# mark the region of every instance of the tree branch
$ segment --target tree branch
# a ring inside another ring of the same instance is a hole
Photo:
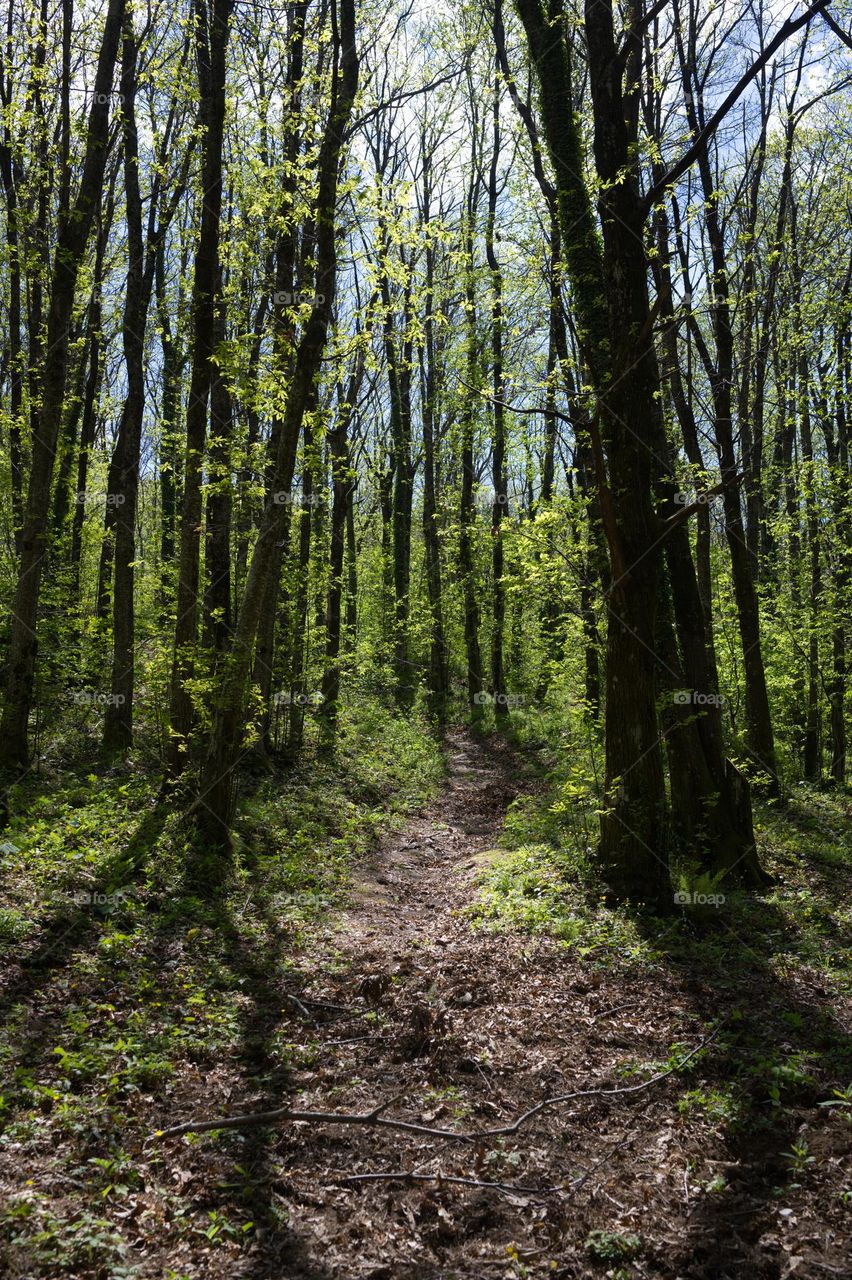
[[[831,0],[816,0],[799,18],[788,18],[765,49],[744,74],[698,134],[693,143],[684,154],[651,189],[643,203],[643,211],[645,216],[671,185],[688,170],[707,145],[710,139],[726,116],[748,86],[756,77],[782,44],[828,6]]]

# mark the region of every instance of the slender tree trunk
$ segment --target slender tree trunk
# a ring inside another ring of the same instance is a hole
[[[492,112],[492,150],[488,179],[488,207],[485,238],[486,256],[491,279],[491,341],[493,409],[492,482],[494,494],[492,513],[492,594],[491,667],[491,690],[497,720],[506,718],[508,712],[504,666],[504,633],[505,611],[504,558],[502,526],[507,498],[507,482],[505,470],[506,434],[504,401],[505,393],[503,362],[503,278],[495,247],[495,230],[497,199],[497,172],[500,150],[500,83],[496,58]]]
[[[346,613],[345,623],[346,633],[346,651],[348,656],[354,652],[357,632],[357,601],[358,595],[357,556],[355,522],[355,483],[354,479],[348,485],[346,503],[346,550],[347,572]]]
[[[435,449],[435,417],[438,375],[434,317],[435,267],[435,247],[428,237],[425,254],[424,341],[421,363],[421,406],[424,464],[423,519],[424,551],[430,618],[428,687],[430,711],[440,723],[444,720],[449,686],[449,665],[443,614],[443,591],[437,505]],[[431,150],[423,137],[421,145],[423,195],[422,218],[424,229],[428,229],[431,216]]]
[[[827,397],[824,414],[827,455],[830,472],[831,503],[839,535],[839,542],[833,576],[835,621],[832,630],[832,669],[830,687],[831,776],[836,785],[843,786],[846,780],[847,742],[845,707],[848,675],[846,625],[852,579],[852,505],[850,501],[847,397],[849,386],[848,338],[842,328],[836,337],[837,365],[833,430],[830,424]]]
[[[9,280],[9,306],[8,310],[10,394],[9,409],[9,445],[11,478],[12,524],[16,552],[20,556],[22,531],[24,519],[24,463],[22,441],[23,392],[25,369],[25,359],[22,346],[22,248],[20,232],[17,188],[22,176],[13,156],[12,140],[7,115],[3,128],[3,137],[0,141],[0,172],[6,203],[6,234]],[[3,92],[6,98],[11,82],[7,82]]]
[[[176,337],[171,327],[165,281],[164,247],[161,242],[157,247],[156,274],[157,308],[162,356],[162,396],[159,444],[159,471],[161,504],[160,569],[159,597],[162,616],[167,616],[167,602],[171,601],[174,589],[173,574],[176,545],[177,519],[181,481],[181,464],[179,434],[181,383],[183,365]]]
[[[479,364],[477,350],[475,281],[474,276],[474,229],[479,181],[477,169],[476,126],[471,129],[472,142],[471,173],[464,234],[465,278],[465,373],[461,427],[461,489],[459,546],[458,557],[463,596],[464,630],[466,661],[466,680],[470,713],[475,724],[483,719],[483,699],[488,698],[483,686],[483,673],[479,634],[480,615],[477,593],[473,539],[475,528],[473,495],[474,483],[474,441]]]
[[[295,462],[297,442],[306,414],[313,410],[317,397],[317,382],[331,318],[336,281],[335,214],[340,166],[347,128],[357,88],[358,68],[355,40],[354,0],[340,0],[333,29],[334,66],[330,115],[317,160],[315,303],[297,348],[293,378],[280,433],[273,488],[269,496],[253,553],[228,665],[223,673],[208,750],[201,778],[196,812],[198,833],[202,846],[222,850],[230,849],[230,831],[236,788],[235,772],[240,734],[243,729],[252,655],[277,541],[281,535],[283,505],[274,503],[275,492],[289,492]]]
[[[734,368],[728,272],[723,234],[719,216],[719,195],[708,156],[706,149],[698,155],[698,165],[705,202],[705,216],[712,263],[713,322],[716,350],[716,363],[711,375],[711,391],[714,413],[714,428],[723,484],[723,506],[742,650],[745,687],[747,746],[755,765],[767,779],[769,790],[778,793],[778,782],[772,721],[763,660],[758,598],[755,587],[752,558],[744,526],[732,421],[732,393]],[[686,100],[691,127],[697,132],[703,122],[700,92],[693,92]],[[692,51],[686,58],[680,50],[685,87],[693,89]]]
[[[226,57],[233,0],[195,0],[194,7],[197,70],[200,95],[202,171],[201,214],[193,277],[191,369],[187,411],[183,493],[170,708],[171,732],[168,764],[171,774],[180,773],[186,761],[189,737],[193,723],[193,707],[190,686],[194,668],[194,652],[198,636],[203,467],[207,432],[208,403],[214,374],[213,362],[217,307],[220,298],[221,274],[219,247],[223,181],[222,176],[224,122],[226,97]]]
[[[329,573],[325,615],[325,666],[322,683],[322,721],[326,748],[332,750],[337,736],[341,674],[339,657],[341,646],[347,508],[352,482],[349,448],[349,427],[354,414],[365,365],[362,349],[345,390],[342,385],[338,388],[337,419],[329,437],[332,474],[332,505],[330,527]]]

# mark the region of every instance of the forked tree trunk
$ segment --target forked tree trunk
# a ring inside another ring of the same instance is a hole
[[[331,318],[336,281],[335,213],[339,175],[346,132],[357,88],[358,64],[356,49],[354,0],[340,0],[332,35],[334,64],[330,113],[317,162],[315,303],[297,348],[294,371],[280,433],[274,477],[254,548],[232,646],[223,671],[206,758],[200,779],[195,822],[201,846],[213,851],[228,851],[236,788],[236,775],[254,647],[277,542],[281,536],[284,505],[274,501],[275,493],[290,492],[298,439],[306,415],[316,407],[317,383]]]
[[[586,36],[594,121],[594,157],[601,185],[600,210],[604,244],[599,241],[583,173],[584,161],[572,106],[570,52],[564,36],[557,36],[559,8],[544,9],[539,0],[516,0],[537,74],[544,130],[554,167],[565,260],[574,290],[581,344],[598,397],[598,414],[607,474],[596,464],[611,565],[606,676],[606,810],[602,817],[599,863],[616,896],[665,904],[671,901],[668,866],[671,832],[665,794],[656,696],[672,677],[658,643],[665,626],[663,546],[666,542],[682,648],[696,672],[706,671],[705,626],[683,519],[662,527],[660,514],[673,518],[673,484],[669,473],[667,490],[660,483],[668,468],[643,242],[646,211],[637,184],[638,98],[623,96],[622,81],[638,80],[637,43],[628,35],[626,72],[616,50],[612,8],[605,0],[586,0]],[[696,797],[710,799],[707,780],[726,776],[726,766],[711,712],[693,709],[705,722],[700,756],[704,778],[679,822],[694,826]],[[736,819],[733,786],[717,799],[719,818],[730,830],[738,852],[725,849],[725,863],[756,875],[751,831]]]

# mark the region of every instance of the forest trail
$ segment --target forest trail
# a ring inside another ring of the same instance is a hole
[[[412,949],[431,951],[464,943],[470,930],[455,914],[471,900],[470,882],[477,856],[495,845],[506,809],[520,789],[517,764],[506,745],[493,738],[487,743],[457,730],[446,738],[448,778],[431,805],[378,847],[375,858],[361,869],[355,883],[353,904],[336,922],[335,934],[342,954],[350,960],[353,968],[399,962],[409,958]]]
[[[447,775],[430,803],[386,835],[358,867],[346,907],[320,918],[287,917],[286,893],[261,894],[274,849],[223,907],[178,900],[165,926],[145,887],[139,904],[93,919],[43,966],[9,966],[20,1049],[5,1051],[13,1089],[0,1152],[0,1197],[10,1205],[0,1247],[0,1274],[29,1280],[450,1280],[604,1280],[807,1280],[848,1273],[844,1224],[849,1205],[836,1192],[852,1154],[851,1112],[822,1105],[848,1080],[850,1003],[826,989],[813,967],[776,963],[786,926],[779,916],[740,939],[726,917],[692,934],[683,923],[602,911],[553,848],[549,886],[520,850],[493,890],[501,904],[522,902],[573,939],[484,927],[476,912],[479,870],[491,861],[514,797],[544,800],[536,773],[505,739],[457,730],[444,740]],[[335,849],[319,841],[304,854],[318,874]],[[279,1108],[302,1113],[262,1124],[244,1119]],[[328,1119],[362,1117],[378,1107],[382,1126]],[[515,1126],[529,1109],[568,1094]]]

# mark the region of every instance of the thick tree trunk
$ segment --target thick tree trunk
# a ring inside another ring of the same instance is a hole
[[[599,243],[583,172],[583,158],[572,106],[570,56],[564,39],[554,38],[559,8],[545,12],[539,0],[516,0],[538,77],[543,124],[554,168],[564,256],[574,290],[580,340],[597,394],[601,442],[591,422],[592,449],[604,449],[595,466],[611,566],[607,647],[606,762],[607,809],[602,818],[599,861],[617,896],[664,904],[669,899],[668,855],[671,829],[667,814],[656,701],[673,672],[656,646],[667,621],[663,616],[663,544],[673,576],[680,643],[694,673],[708,679],[704,622],[684,521],[674,519],[674,490],[660,405],[660,377],[652,341],[652,322],[643,245],[645,210],[636,181],[638,96],[622,89],[638,80],[638,47],[635,37],[626,37],[627,70],[616,52],[612,7],[606,0],[587,0],[585,25],[594,117],[594,156],[599,180],[603,246]],[[697,824],[696,796],[711,798],[705,788],[727,773],[719,736],[707,709],[701,745],[703,781],[676,824],[687,829]],[[750,825],[736,820],[733,784],[718,804],[736,837],[737,851],[725,850],[727,866],[753,859]]]
[[[208,456],[209,473],[205,525],[206,534],[205,551],[206,585],[204,607],[205,620],[204,627],[206,644],[217,654],[226,648],[232,629],[231,535],[233,500],[231,453],[234,409],[225,374],[217,367],[211,388],[210,437]],[[217,323],[217,343],[225,340],[224,316],[220,308]]]
[[[128,266],[122,336],[127,374],[127,391],[111,474],[108,498],[116,510],[113,597],[113,652],[111,690],[105,716],[103,742],[106,751],[125,752],[131,747],[133,732],[134,661],[134,558],[141,440],[145,401],[144,374],[144,345],[153,274],[146,280],[141,194],[139,187],[139,155],[135,111],[137,48],[131,13],[126,15],[123,42],[121,91],[124,143],[124,172],[128,245]]]

